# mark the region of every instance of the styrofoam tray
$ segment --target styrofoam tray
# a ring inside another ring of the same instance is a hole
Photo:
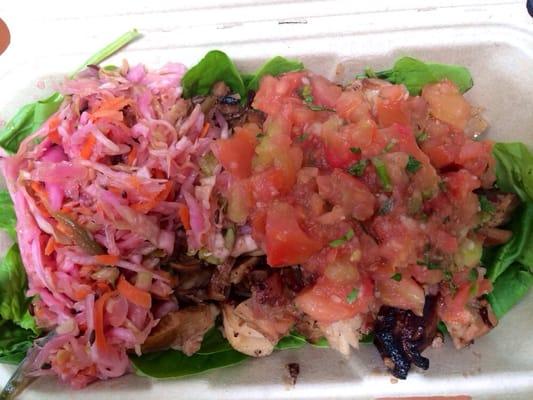
[[[180,61],[191,66],[209,49],[217,48],[226,51],[242,69],[254,69],[265,59],[278,54],[302,59],[308,68],[344,83],[368,65],[378,68],[389,67],[397,56],[410,55],[430,60],[464,65],[471,69],[476,84],[467,96],[470,101],[486,108],[485,115],[491,123],[489,136],[497,140],[520,140],[533,145],[533,73],[533,22],[526,13],[525,1],[434,0],[380,1],[293,1],[273,0],[257,3],[252,0],[169,2],[94,1],[83,4],[63,0],[56,2],[1,2],[0,15],[11,29],[12,45],[0,58],[0,119],[6,120],[21,104],[44,96],[66,74],[102,45],[127,30],[136,26],[145,36],[110,61],[119,62],[122,58],[156,67],[168,61]],[[526,299],[504,318],[496,329],[466,349],[457,352],[449,342],[442,348],[426,351],[432,365],[427,372],[412,371],[406,381],[396,381],[385,373],[377,351],[370,345],[364,345],[348,361],[333,351],[311,348],[279,352],[267,358],[252,360],[241,365],[182,380],[154,381],[130,375],[119,379],[94,384],[82,391],[73,391],[51,379],[41,379],[23,394],[22,399],[148,399],[178,398],[183,399],[366,399],[395,396],[468,395],[476,399],[533,399],[533,293]],[[298,361],[301,371],[296,387],[288,387],[284,380],[285,364]],[[6,382],[14,368],[0,365],[0,387]],[[4,236],[0,241],[2,251],[7,244]]]

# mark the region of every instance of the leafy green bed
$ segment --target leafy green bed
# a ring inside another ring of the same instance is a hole
[[[494,290],[487,297],[498,317],[502,316],[524,297],[533,284],[533,176],[533,155],[526,145],[519,143],[496,143],[493,153],[497,161],[497,185],[502,191],[516,193],[522,202],[509,227],[513,233],[512,239],[502,246],[484,250],[482,261],[494,286]],[[20,363],[32,342],[40,333],[28,310],[29,300],[24,296],[27,286],[26,278],[17,244],[13,244],[0,262],[0,363]],[[249,357],[234,350],[216,327],[206,334],[199,352],[189,357],[175,349],[138,356],[132,354],[131,361],[138,374],[158,378],[177,378],[231,365],[244,361]],[[257,90],[261,78],[266,75],[276,75],[305,68],[301,62],[275,56],[252,74],[241,73],[229,57],[221,51],[215,50],[210,52],[196,65],[187,72],[182,81],[185,97],[208,94],[213,84],[222,80],[245,101],[250,91]],[[412,95],[419,94],[424,85],[446,79],[452,80],[464,93],[474,85],[471,75],[466,67],[423,62],[410,57],[403,57],[396,61],[392,69],[378,72],[367,69],[364,76],[381,78],[397,84],[404,84]],[[16,152],[22,140],[40,127],[60,106],[64,98],[60,93],[54,93],[48,98],[23,106],[0,132],[0,146],[10,153]],[[0,227],[16,240],[15,228],[16,219],[11,200],[7,191],[0,191]],[[89,64],[97,64],[139,36],[135,30],[122,36],[87,60],[75,73]],[[292,333],[277,344],[276,350],[299,348],[309,344],[304,337],[296,333]],[[323,340],[313,346],[327,347],[327,342]],[[364,341],[371,342],[372,338],[367,336]]]

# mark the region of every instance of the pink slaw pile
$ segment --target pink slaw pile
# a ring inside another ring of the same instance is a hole
[[[219,228],[212,224],[218,206],[212,195],[214,186],[225,184],[220,165],[214,165],[210,176],[201,175],[200,166],[214,139],[228,137],[228,125],[217,112],[208,120],[197,103],[182,99],[180,81],[186,70],[182,64],[169,64],[158,70],[149,71],[142,65],[130,67],[125,62],[120,69],[90,67],[75,78],[64,83],[60,91],[67,99],[56,113],[36,132],[24,140],[17,154],[5,160],[3,168],[16,209],[19,244],[29,283],[28,296],[34,296],[33,313],[40,327],[56,330],[56,336],[45,345],[34,364],[35,375],[56,375],[78,389],[95,380],[121,376],[129,370],[127,351],[140,353],[142,344],[160,318],[178,307],[172,288],[172,275],[160,267],[161,261],[175,253],[181,239],[189,250],[203,249],[221,261],[230,255]],[[240,237],[242,251],[256,248],[249,234]]]

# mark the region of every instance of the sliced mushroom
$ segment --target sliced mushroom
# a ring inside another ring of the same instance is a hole
[[[195,353],[200,347],[204,334],[212,327],[219,312],[218,308],[213,305],[199,305],[172,312],[164,316],[150,334],[142,346],[142,352],[150,352],[172,348],[180,350],[188,355]]]
[[[357,349],[361,335],[360,331],[362,323],[361,317],[357,316],[350,319],[333,322],[333,323],[321,326],[324,336],[328,341],[330,347],[337,350],[343,355],[348,356],[352,347]]]
[[[214,300],[218,301],[222,301],[226,300],[229,294],[230,284],[230,276],[233,264],[233,260],[228,260],[222,264],[217,266],[214,272],[211,277],[208,287],[207,292],[208,298]]]
[[[250,324],[236,314],[235,309],[232,305],[227,304],[222,307],[224,333],[227,339],[233,348],[242,353],[255,357],[261,357],[271,354],[275,345],[260,332],[250,326]]]
[[[231,270],[230,279],[231,284],[237,284],[241,282],[251,269],[256,265],[257,265],[260,259],[259,257],[249,257],[242,260],[243,261],[238,261],[236,266]]]

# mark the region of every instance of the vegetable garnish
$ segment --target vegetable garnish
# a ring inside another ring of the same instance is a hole
[[[359,294],[359,290],[355,288],[353,288],[347,296],[346,299],[347,303],[352,304],[358,298]]]
[[[377,175],[379,179],[383,189],[386,192],[390,192],[392,191],[392,187],[389,175],[385,163],[379,158],[375,157],[371,159],[374,166],[376,170]]]
[[[395,274],[391,276],[391,279],[396,281],[399,282],[402,280],[402,274],[400,273],[395,273]]]
[[[348,168],[348,172],[352,175],[359,177],[363,175],[365,169],[368,164],[368,160],[366,159],[362,159],[357,162]]]
[[[411,57],[404,57],[397,60],[392,69],[376,72],[372,74],[374,78],[384,79],[395,84],[404,84],[412,96],[420,94],[424,86],[429,84],[438,82],[447,79],[453,82],[459,89],[463,93],[469,90],[473,85],[473,80],[467,68],[461,66],[432,63],[426,63]]]
[[[409,156],[408,161],[405,167],[406,171],[413,174],[417,172],[421,167],[422,166],[421,162],[417,160],[417,159],[410,155]]]
[[[354,233],[353,229],[349,229],[343,236],[338,239],[331,241],[329,244],[330,247],[335,248],[341,246],[350,240],[354,237]]]

